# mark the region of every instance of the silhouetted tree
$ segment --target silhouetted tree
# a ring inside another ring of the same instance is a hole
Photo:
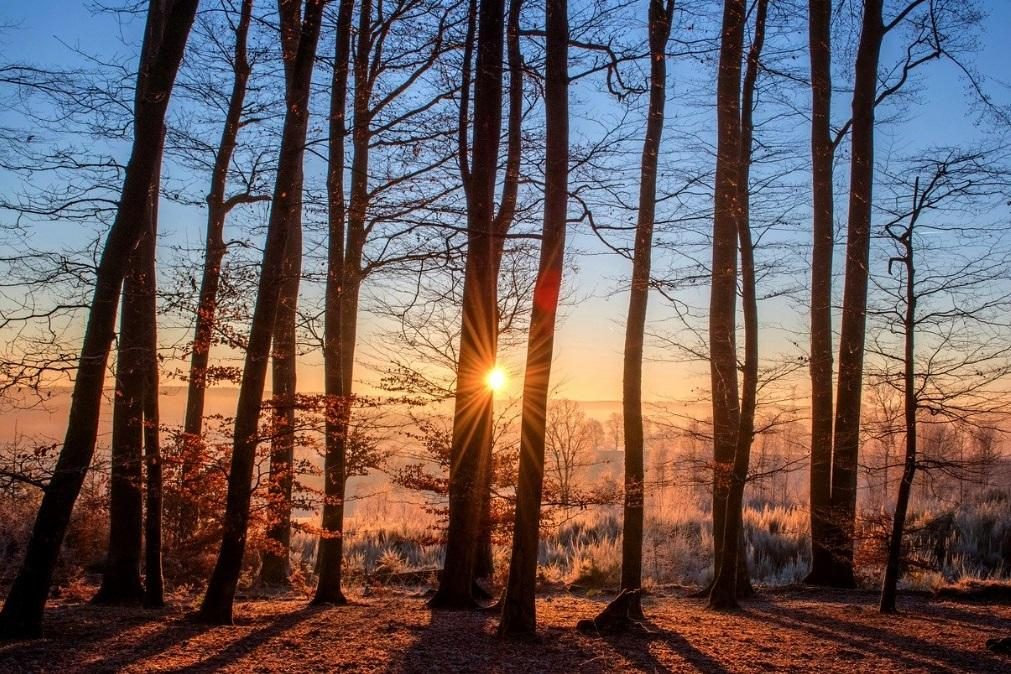
[[[114,334],[117,305],[130,254],[140,241],[148,221],[143,215],[149,192],[161,155],[152,149],[160,146],[167,106],[196,9],[196,0],[168,0],[149,6],[134,103],[134,140],[115,221],[110,229],[96,274],[96,284],[81,352],[66,435],[56,470],[43,498],[24,560],[0,614],[0,638],[37,637],[41,632],[42,615],[54,567],[72,510],[94,452],[107,359]]]
[[[293,187],[299,185],[309,115],[308,110],[313,69],[325,0],[307,0],[303,10],[301,0],[282,0],[281,17],[296,24],[282,26],[282,35],[297,33],[297,39],[282,37],[282,45],[291,64],[292,76],[286,94],[286,113],[257,297],[251,324],[235,420],[232,455],[221,548],[198,615],[199,620],[212,624],[231,624],[232,606],[242,564],[248,527],[252,477],[259,437],[258,425],[273,332],[277,314],[287,246],[290,238],[289,217],[293,203],[299,203],[301,198],[293,193]]]
[[[538,275],[534,290],[524,381],[521,426],[519,472],[516,493],[516,515],[508,580],[503,599],[499,634],[506,636],[530,635],[536,631],[535,593],[541,506],[543,486],[547,406],[558,303],[561,287],[567,221],[569,156],[569,79],[568,62],[569,28],[567,0],[548,0],[546,4],[545,33],[545,124],[546,138],[543,230]]]

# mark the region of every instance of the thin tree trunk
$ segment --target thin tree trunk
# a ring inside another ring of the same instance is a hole
[[[266,534],[269,544],[263,555],[259,581],[266,586],[290,587],[290,567],[289,560],[295,439],[297,382],[297,344],[296,340],[297,306],[301,276],[302,251],[301,210],[302,175],[300,175],[292,188],[293,200],[287,219],[290,232],[287,246],[272,348],[272,428],[268,486],[269,519]]]
[[[223,233],[226,216],[232,205],[226,199],[228,168],[237,143],[250,68],[247,56],[247,37],[252,14],[253,0],[243,0],[235,33],[235,45],[233,59],[233,81],[227,111],[212,170],[210,191],[207,197],[208,215],[204,260],[189,373],[183,437],[186,444],[180,473],[183,485],[193,484],[200,467],[199,457],[203,446],[202,433],[209,357],[215,323],[222,262],[226,249]],[[200,513],[190,504],[183,504],[176,533],[177,542],[191,539],[198,524]]]
[[[485,385],[485,376],[494,364],[497,327],[495,260],[495,237],[493,233],[493,205],[501,119],[504,0],[483,0],[480,5],[478,23],[478,47],[474,99],[474,134],[471,171],[468,191],[468,247],[463,295],[463,316],[459,352],[449,486],[449,522],[444,566],[438,590],[428,604],[434,608],[461,609],[474,607],[473,589],[476,548],[481,526],[481,493],[485,480],[488,452],[492,439],[491,393]]]
[[[641,159],[638,213],[623,362],[624,474],[624,496],[621,581],[620,591],[639,590],[642,582],[642,551],[644,516],[644,438],[642,404],[642,366],[656,204],[656,193],[658,161],[665,114],[666,90],[666,48],[670,34],[675,0],[651,0],[649,7],[649,39],[651,59],[649,104]],[[639,592],[630,599],[629,613],[642,617]]]
[[[758,310],[754,250],[750,222],[750,174],[754,128],[753,117],[757,81],[765,34],[768,0],[757,0],[754,34],[747,58],[747,64],[743,82],[741,117],[741,141],[738,184],[739,194],[738,240],[741,262],[742,307],[744,334],[744,355],[741,397],[741,408],[735,456],[735,470],[731,490],[741,492],[732,496],[732,502],[740,502],[733,513],[737,520],[737,531],[734,555],[736,561],[734,582],[738,598],[750,596],[754,593],[749,574],[743,525],[743,495],[753,441],[759,376]],[[724,554],[731,554],[724,543]]]
[[[493,224],[495,236],[494,249],[494,274],[496,281],[496,310],[498,307],[498,282],[506,237],[513,221],[518,193],[522,144],[523,86],[523,61],[520,49],[520,16],[523,0],[513,0],[510,4],[506,29],[506,45],[509,74],[509,86],[505,174],[500,205]],[[482,521],[475,562],[475,579],[490,579],[493,574],[492,526],[491,515],[492,507],[493,460],[492,455],[493,445],[488,445],[486,452],[487,467],[482,492]],[[494,428],[494,407],[489,405],[487,412],[490,417],[487,423]],[[496,311],[496,361],[497,357],[497,340],[501,327]],[[464,80],[469,81],[469,73]]]
[[[875,101],[879,58],[884,31],[882,20],[882,0],[865,0],[861,35],[857,54],[852,109],[851,171],[846,265],[841,330],[832,476],[830,539],[833,561],[829,584],[838,587],[855,587],[853,564],[857,490],[857,469],[863,374],[873,178]]]
[[[297,47],[291,52],[291,25],[282,26],[282,42],[293,73],[289,90],[276,179],[257,298],[253,313],[236,415],[231,466],[229,477],[221,548],[198,616],[199,620],[211,624],[231,624],[232,606],[242,564],[248,525],[253,471],[258,441],[258,424],[274,325],[278,311],[280,288],[290,231],[288,216],[300,197],[292,193],[301,175],[313,67],[325,0],[308,0],[301,23]],[[301,15],[297,0],[289,0],[287,8],[281,7],[297,17]]]
[[[717,150],[713,237],[712,282],[709,323],[714,445],[714,522],[715,578],[708,603],[714,608],[736,607],[736,555],[728,556],[736,551],[739,507],[732,500],[740,416],[737,379],[736,326],[738,220],[740,216],[739,163],[741,145],[740,80],[745,14],[744,0],[725,0],[717,90],[718,145]],[[718,508],[723,512],[722,528],[716,517]]]
[[[546,418],[557,309],[560,291],[567,221],[569,108],[568,103],[568,45],[569,37],[567,0],[546,0],[545,121],[546,154],[545,165],[544,216],[538,276],[535,284],[524,381],[520,455],[513,543],[508,582],[503,600],[499,634],[506,636],[532,635],[536,628],[535,594],[540,512],[543,484]]]
[[[143,276],[141,282],[143,309],[143,337],[144,381],[143,404],[144,429],[143,434],[146,483],[144,533],[144,558],[145,578],[143,604],[149,608],[158,608],[164,605],[164,588],[162,562],[162,473],[160,443],[158,335],[157,316],[156,250],[160,191],[160,166],[153,178],[148,206],[148,216],[150,220],[150,235],[141,243]]]
[[[883,613],[896,613],[897,584],[899,580],[904,529],[917,465],[917,418],[918,400],[915,381],[915,339],[917,295],[916,297],[913,231],[919,211],[915,206],[919,195],[919,183],[917,179],[914,191],[914,210],[908,227],[901,236],[896,237],[905,249],[902,260],[906,270],[905,286],[906,294],[906,304],[903,322],[904,338],[904,418],[906,442],[904,467],[898,493],[882,586],[879,609]]]
[[[347,394],[351,378],[345,372],[342,301],[344,289],[345,264],[346,214],[344,190],[346,111],[353,4],[353,0],[341,0],[336,29],[335,64],[331,87],[330,134],[327,182],[329,227],[327,275],[325,303],[324,368],[326,401],[324,479],[325,498],[322,515],[322,530],[318,547],[317,566],[319,577],[313,603],[346,604],[342,589],[343,519],[346,478],[346,449],[348,406]]]
[[[94,452],[108,357],[114,334],[120,291],[130,255],[144,234],[144,218],[138,217],[147,202],[150,185],[162,155],[150,149],[158,145],[170,96],[197,6],[197,0],[166,0],[149,8],[139,73],[134,118],[134,143],[126,171],[117,216],[109,232],[96,273],[96,284],[82,346],[64,443],[52,478],[43,497],[22,564],[0,613],[0,638],[33,638],[41,635],[42,616],[54,569],[75,502]]]
[[[832,271],[834,240],[833,166],[835,148],[831,136],[831,24],[832,0],[809,0],[809,41],[812,106],[811,137],[812,160],[813,236],[811,268],[811,345],[810,350],[811,412],[810,519],[812,547],[812,567],[804,582],[821,585],[827,583],[832,565],[832,552],[827,535],[827,524],[830,516],[833,410],[832,375],[833,366],[831,301],[832,297]]]
[[[148,230],[131,256],[129,270],[124,281],[121,310],[112,429],[109,519],[110,523],[108,545],[101,586],[91,602],[103,605],[138,605],[143,595],[141,568],[143,493],[142,483],[143,443],[143,407],[146,360],[144,350],[145,310],[143,292],[144,261],[151,234]]]

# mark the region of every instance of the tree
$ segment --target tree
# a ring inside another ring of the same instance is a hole
[[[740,77],[745,17],[744,0],[725,0],[717,88],[717,116],[718,136],[714,204],[709,330],[710,366],[713,418],[714,468],[714,512],[721,499],[725,509],[723,531],[715,530],[716,549],[723,552],[716,569],[716,577],[736,575],[736,557],[729,557],[728,547],[736,547],[737,523],[729,496],[735,487],[740,409],[738,390],[736,342],[737,264],[738,220],[741,215],[740,165],[741,137]],[[736,584],[714,581],[709,600],[710,607],[720,609],[736,607]]]
[[[183,431],[184,442],[198,446],[202,443],[205,391],[210,382],[208,366],[217,320],[222,263],[227,247],[224,238],[224,228],[228,214],[239,204],[270,199],[265,195],[255,195],[248,189],[227,195],[229,168],[238,144],[239,132],[245,123],[247,87],[252,68],[247,47],[254,0],[243,0],[237,21],[233,27],[235,41],[231,60],[232,84],[220,136],[212,164],[210,186],[207,196],[207,223],[202,272],[196,310],[196,317],[187,384],[188,388]],[[197,512],[183,512],[180,518],[178,535],[184,540],[192,537],[198,516]],[[197,467],[189,457],[185,457],[181,475],[184,481],[192,480]]]
[[[344,289],[345,225],[344,169],[345,163],[346,108],[353,4],[353,0],[341,0],[337,19],[334,66],[331,87],[330,132],[327,181],[328,213],[329,218],[324,345],[324,381],[326,398],[324,476],[324,500],[322,512],[322,530],[318,548],[319,576],[314,603],[346,604],[341,587],[343,510],[346,480],[346,451],[347,421],[350,415],[348,396],[351,384],[350,369],[342,339],[342,307],[341,296]]]
[[[1011,295],[1005,284],[1011,260],[999,234],[978,221],[1000,203],[1005,202],[1011,186],[1008,174],[1000,168],[1000,159],[989,152],[951,150],[915,162],[910,172],[915,175],[911,186],[900,178],[900,185],[911,188],[907,206],[891,209],[892,217],[883,230],[896,249],[888,263],[889,275],[898,267],[898,287],[886,289],[890,306],[872,314],[884,320],[883,329],[876,334],[869,350],[884,359],[887,365],[877,378],[902,394],[905,452],[890,534],[880,600],[881,613],[895,613],[907,513],[917,470],[932,463],[918,452],[919,415],[925,412],[947,424],[965,423],[985,429],[1008,411],[1008,402],[1001,385],[1011,373],[1011,347],[1007,346],[1010,323],[1006,320]],[[892,333],[899,337],[901,354],[891,349]]]
[[[536,631],[535,590],[541,501],[543,486],[547,405],[558,303],[561,287],[567,221],[569,156],[569,82],[568,61],[569,27],[567,0],[547,0],[545,23],[545,127],[546,133],[544,215],[539,268],[532,306],[524,381],[515,523],[508,581],[503,599],[499,634],[505,636],[531,635]]]
[[[459,350],[449,491],[449,516],[445,560],[438,590],[429,603],[432,608],[473,608],[473,584],[477,542],[481,525],[481,491],[486,482],[487,447],[491,446],[492,395],[485,385],[486,373],[493,368],[497,333],[495,260],[496,238],[493,234],[493,201],[501,122],[504,4],[503,0],[482,0],[478,12],[476,76],[474,87],[474,127],[469,178],[463,182],[467,185],[467,256],[462,306],[463,312]]]
[[[570,400],[555,400],[547,405],[545,429],[546,470],[549,475],[550,490],[555,496],[555,500],[561,507],[568,507],[576,504],[577,498],[576,470],[586,465],[587,456],[593,449],[593,420],[588,420],[577,402]]]
[[[657,194],[657,167],[664,121],[666,97],[666,50],[673,18],[674,0],[650,0],[649,11],[650,86],[649,104],[641,158],[638,212],[623,361],[622,417],[624,421],[624,490],[621,591],[640,589],[642,580],[642,545],[645,496],[644,477],[644,442],[642,400],[642,363]],[[641,606],[633,606],[630,612],[635,618],[642,615]]]
[[[328,185],[329,232],[324,327],[324,354],[331,410],[327,454],[332,480],[325,506],[327,510],[320,559],[321,584],[317,590],[317,601],[341,603],[340,579],[344,465],[351,410],[362,289],[368,277],[443,255],[438,249],[443,242],[432,214],[440,209],[443,199],[457,188],[442,184],[442,168],[456,154],[443,145],[453,130],[440,105],[450,92],[425,80],[456,45],[451,30],[457,22],[456,5],[401,0],[391,6],[374,6],[370,1],[361,2],[353,75],[350,181],[346,205],[343,192],[344,153],[347,53],[338,54],[331,105],[331,140]],[[338,49],[349,53],[343,33],[338,36]],[[403,149],[413,143],[414,152]]]
[[[231,624],[232,606],[241,568],[248,526],[252,476],[259,437],[258,426],[267,366],[280,297],[280,288],[290,231],[289,217],[293,203],[300,203],[300,195],[293,194],[293,187],[300,183],[307,125],[311,81],[325,0],[307,0],[303,12],[300,0],[286,0],[282,17],[296,24],[282,27],[282,34],[297,32],[298,39],[285,39],[282,45],[291,61],[292,79],[286,93],[286,113],[258,292],[251,324],[235,420],[222,544],[198,616],[200,621],[212,624]]]
[[[95,604],[118,605],[137,605],[149,598],[141,581],[141,565],[142,549],[150,553],[144,557],[155,564],[151,567],[151,600],[161,604],[160,552],[152,548],[158,540],[151,538],[146,549],[142,542],[144,486],[143,468],[158,451],[157,307],[155,251],[157,235],[157,214],[160,191],[160,171],[156,167],[142,217],[146,219],[146,229],[137,248],[133,251],[123,286],[114,403],[110,490],[110,528],[107,558],[103,570],[102,584],[93,600]],[[155,502],[155,509],[148,508],[147,515],[153,528],[160,515],[160,506]],[[160,488],[156,480],[149,477],[149,487]]]
[[[943,57],[955,63],[987,106],[991,107],[970,68],[959,61],[959,52],[972,49],[972,28],[981,19],[972,4],[934,0],[910,0],[888,22],[884,21],[882,0],[868,0],[863,3],[860,35],[855,62],[851,118],[838,129],[832,141],[833,150],[849,132],[851,136],[849,196],[845,272],[834,423],[825,417],[831,392],[826,346],[831,322],[827,307],[826,270],[820,266],[812,278],[812,306],[817,309],[812,331],[818,333],[818,342],[812,345],[812,366],[819,371],[812,374],[812,394],[818,401],[812,424],[819,436],[812,436],[812,515],[813,565],[808,582],[843,587],[854,587],[853,563],[861,405],[865,340],[871,210],[873,205],[875,109],[885,101],[902,92],[917,68]],[[817,116],[812,134],[818,135],[816,154],[818,199],[815,207],[819,221],[816,233],[819,265],[827,265],[829,224],[832,205],[824,190],[829,189],[829,148],[825,145],[823,116],[828,114],[826,63],[830,53],[824,27],[826,8],[816,8],[818,25],[812,38],[817,44]],[[910,35],[898,62],[881,69],[880,58],[885,38],[902,26]],[[831,447],[823,436],[831,430]]]
[[[42,614],[54,567],[72,510],[94,452],[106,364],[114,332],[118,301],[130,254],[142,238],[147,220],[143,215],[161,156],[150,148],[160,147],[167,107],[197,6],[196,0],[167,0],[149,7],[134,102],[134,139],[116,217],[107,237],[96,274],[95,288],[81,351],[66,434],[55,474],[42,500],[22,566],[0,613],[0,638],[37,637],[41,634]]]

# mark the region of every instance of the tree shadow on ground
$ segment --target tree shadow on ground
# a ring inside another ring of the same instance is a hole
[[[878,626],[861,624],[843,619],[838,616],[826,616],[801,608],[793,608],[788,613],[776,612],[775,607],[763,608],[756,607],[751,611],[757,619],[779,625],[785,629],[803,632],[826,643],[833,643],[845,649],[853,649],[854,658],[869,653],[888,659],[912,669],[925,669],[929,671],[1001,671],[1007,664],[983,650],[953,648],[949,645],[936,643],[903,633],[897,629],[885,630]]]
[[[729,670],[718,661],[695,647],[682,635],[674,631],[658,625],[650,620],[644,624],[652,633],[648,635],[605,635],[601,637],[612,649],[640,670],[659,673],[672,672],[669,665],[662,663],[650,649],[651,645],[662,645],[673,654],[700,672],[708,674],[729,674]]]

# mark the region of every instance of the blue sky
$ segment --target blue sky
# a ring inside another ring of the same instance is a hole
[[[630,272],[630,263],[618,258],[599,255],[579,258],[579,276],[566,282],[578,288],[578,302],[568,308],[557,342],[557,379],[570,396],[585,399],[615,399],[620,398],[623,321],[627,298],[619,289]],[[134,50],[122,43],[138,44],[143,22],[136,20],[120,24],[114,16],[93,14],[84,3],[67,0],[14,0],[0,10],[0,18],[12,25],[3,35],[3,53],[6,60],[21,59],[39,65],[76,66],[81,60],[72,47],[107,58],[134,57]],[[917,100],[906,108],[900,123],[880,127],[878,138],[879,153],[903,154],[928,146],[978,140],[990,133],[973,126],[974,116],[965,101],[965,83],[953,66],[943,63],[930,66]],[[975,65],[1006,103],[1011,96],[998,82],[1006,79],[1011,56],[1011,0],[990,0],[983,4],[989,13]],[[202,240],[203,214],[196,209],[167,208],[162,217],[168,224],[166,236],[193,243]],[[685,384],[684,365],[655,363],[647,369],[645,397],[662,399],[672,390],[672,383]],[[770,306],[771,322],[785,326],[785,331],[769,331],[765,340],[771,350],[785,344],[791,330],[802,328],[805,318],[796,308],[783,303]],[[677,79],[682,69],[693,65],[676,65],[672,70],[668,116],[672,121],[684,112],[677,98],[687,85]],[[658,298],[652,299],[650,316],[654,324],[663,324],[671,313]],[[599,246],[584,232],[576,232],[572,239],[575,248],[599,253]],[[63,225],[51,227],[42,240],[62,241],[75,235]],[[849,101],[841,94],[835,97],[841,116]],[[315,374],[310,374],[304,386],[309,389],[318,388]],[[0,176],[0,188],[8,189],[10,179]],[[806,143],[806,137],[800,132],[797,142]]]

